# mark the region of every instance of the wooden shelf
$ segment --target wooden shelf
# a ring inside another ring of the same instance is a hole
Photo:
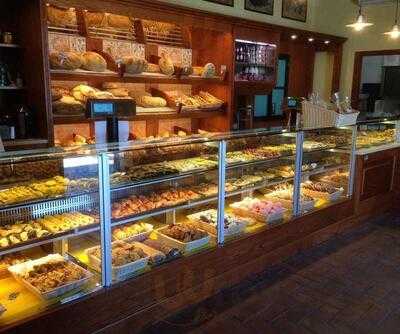
[[[13,140],[3,140],[3,144],[5,149],[11,151],[9,150],[26,149],[30,149],[46,147],[48,144],[48,140],[46,139],[17,139]]]
[[[175,112],[138,114],[134,116],[128,117],[121,117],[118,119],[122,120],[134,121],[157,120],[172,119],[187,118],[200,119],[226,115],[226,112],[222,110],[218,111],[209,111],[211,112],[203,111],[196,111],[179,113]],[[54,114],[53,119],[55,125],[85,123],[90,123],[96,121],[96,119],[88,119],[84,116],[55,116]],[[97,120],[103,120],[102,118]]]
[[[217,76],[210,78],[205,78],[198,76],[185,76],[179,77],[169,76],[159,73],[145,73],[135,75],[131,74],[126,74],[121,78],[118,73],[110,71],[102,72],[92,72],[80,70],[73,71],[61,70],[51,70],[51,80],[66,80],[85,81],[91,78],[102,81],[114,81],[130,83],[148,83],[191,84],[218,83],[222,84],[227,82],[223,78]]]
[[[21,46],[16,44],[10,44],[0,43],[0,48],[15,48],[13,49],[21,48]]]

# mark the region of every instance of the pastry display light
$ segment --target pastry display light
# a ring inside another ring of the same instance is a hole
[[[314,38],[313,37],[309,37],[308,40],[308,42],[313,42],[314,40]]]
[[[291,39],[294,40],[296,40],[298,36],[294,34],[292,36],[291,34]]]
[[[398,18],[399,4],[399,0],[397,0],[395,17],[395,21],[393,26],[391,30],[391,31],[386,32],[383,34],[390,36],[390,38],[394,39],[398,39],[400,36],[400,29],[398,23]]]
[[[372,24],[374,23],[369,23],[366,18],[362,13],[362,7],[363,6],[359,5],[359,12],[356,20],[354,23],[346,25],[346,27],[352,28],[356,31],[360,31],[367,27],[374,25]]]

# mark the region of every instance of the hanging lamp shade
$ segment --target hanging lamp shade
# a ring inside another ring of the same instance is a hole
[[[367,27],[374,25],[372,24],[374,23],[369,23],[366,18],[362,13],[362,8],[360,4],[359,9],[359,13],[355,22],[351,24],[346,25],[346,27],[352,28],[357,31],[360,31]]]
[[[398,0],[397,1],[396,11],[395,22],[391,30],[392,31],[385,32],[384,34],[389,36],[393,39],[396,39],[400,37],[400,28],[398,24],[398,20],[399,4],[400,1]]]

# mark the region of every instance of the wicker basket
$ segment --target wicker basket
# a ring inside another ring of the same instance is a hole
[[[302,101],[302,123],[303,127],[308,128],[313,128],[336,127],[354,125],[356,122],[359,112],[356,111],[352,113],[346,114],[340,114],[333,110],[330,110],[321,106],[315,105],[308,101]]]

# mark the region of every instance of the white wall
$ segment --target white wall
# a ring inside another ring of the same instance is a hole
[[[332,82],[333,70],[333,62],[334,58],[332,54],[327,52],[317,52],[315,57],[314,72],[313,87],[313,91],[319,94],[325,101],[329,101],[331,97]]]

